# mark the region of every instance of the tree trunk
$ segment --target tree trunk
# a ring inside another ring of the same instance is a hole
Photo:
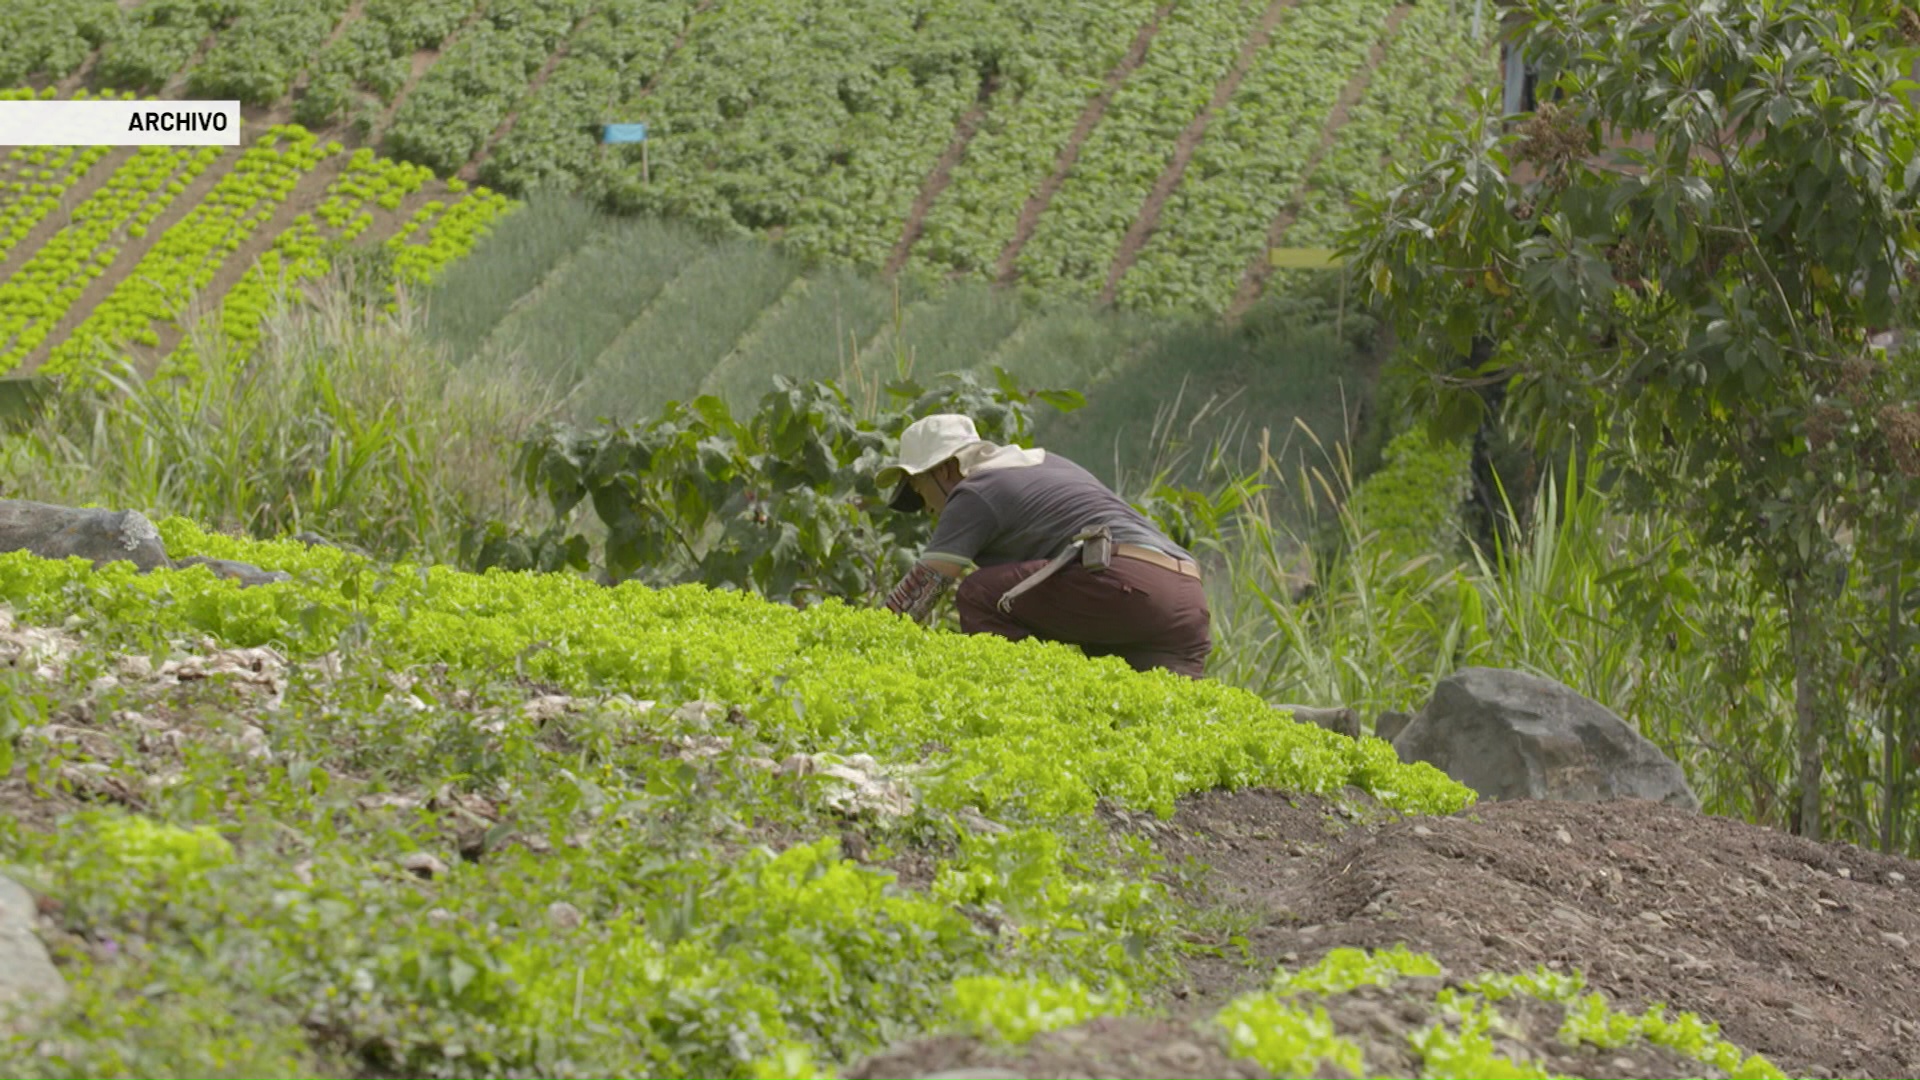
[[[1821,839],[1820,819],[1822,762],[1816,698],[1817,690],[1813,646],[1813,631],[1808,621],[1814,616],[1806,601],[1806,583],[1800,582],[1791,587],[1788,594],[1789,644],[1794,668],[1794,678],[1799,799],[1795,831],[1814,840]]]

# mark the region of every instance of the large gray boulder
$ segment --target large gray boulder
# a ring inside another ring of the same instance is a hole
[[[156,528],[141,512],[129,510],[75,509],[22,500],[0,500],[0,552],[26,550],[45,558],[64,558],[77,556],[91,560],[97,569],[114,561],[130,561],[142,572],[172,566]]]
[[[0,875],[0,1030],[24,1028],[35,1016],[64,1002],[68,994],[68,987],[36,934],[37,907],[29,893],[9,878]]]
[[[1424,708],[1409,721],[1392,744],[1403,762],[1427,761],[1490,800],[1527,799],[1566,801],[1597,801],[1633,797],[1697,810],[1699,802],[1678,765],[1611,711],[1558,682],[1518,671],[1467,667],[1441,681]]]

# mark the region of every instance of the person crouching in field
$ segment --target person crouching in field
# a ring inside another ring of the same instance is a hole
[[[894,490],[888,506],[904,513],[930,508],[938,518],[927,550],[888,596],[887,609],[922,620],[951,582],[960,579],[956,600],[962,630],[1019,640],[1030,637],[1079,645],[1088,656],[1118,655],[1138,671],[1161,668],[1199,679],[1211,646],[1208,607],[1196,560],[1084,468],[1055,453],[983,441],[966,415],[940,414],[921,418],[902,432],[899,459],[875,474],[879,491]]]

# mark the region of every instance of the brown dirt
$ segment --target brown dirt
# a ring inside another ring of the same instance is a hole
[[[1336,946],[1383,947],[1399,942],[1435,955],[1452,973],[1575,967],[1617,1003],[1638,1008],[1659,1000],[1719,1023],[1725,1035],[1748,1051],[1763,1053],[1792,1076],[1920,1075],[1920,863],[1650,803],[1495,802],[1454,817],[1360,824],[1316,799],[1253,791],[1188,799],[1170,822],[1147,832],[1174,865],[1191,856],[1207,864],[1210,899],[1253,919],[1245,936],[1257,962],[1250,967],[1203,956],[1188,968],[1191,1000],[1214,1003],[1260,981],[1275,962],[1305,965]]]
[[[240,151],[232,150],[217,157],[211,165],[189,183],[181,194],[173,198],[149,225],[143,238],[128,238],[117,251],[107,271],[90,283],[38,347],[24,359],[22,372],[32,372],[88,317],[137,266],[162,235],[201,202],[238,159]],[[114,158],[110,155],[95,167]]]
[[[897,274],[905,266],[913,245],[922,233],[926,214],[951,181],[951,171],[963,158],[972,138],[984,120],[992,96],[1000,82],[995,74],[983,80],[975,104],[957,121],[953,138],[925,182],[907,216],[902,234],[885,267],[885,274],[890,277]]]
[[[1036,230],[1041,216],[1075,164],[1079,151],[1098,123],[1122,84],[1144,60],[1161,23],[1171,11],[1177,0],[1167,0],[1140,29],[1126,54],[1107,76],[1102,90],[1089,102],[1070,137],[1060,150],[1050,174],[1029,197],[1018,220],[1014,234],[1000,256],[996,269],[996,281],[1011,286],[1017,277],[1016,261],[1021,251]]]
[[[119,147],[111,150],[92,165],[88,172],[63,194],[61,205],[47,215],[23,238],[22,242],[0,256],[0,280],[4,280],[31,259],[38,250],[71,221],[70,212],[104,186],[108,180],[137,150],[132,147]]]
[[[1302,169],[1300,183],[1269,227],[1264,245],[1244,274],[1234,299],[1225,312],[1228,323],[1237,322],[1260,296],[1273,270],[1267,250],[1279,246],[1294,221],[1301,198],[1308,191],[1318,166],[1336,142],[1338,135],[1350,118],[1351,112],[1365,94],[1373,73],[1382,63],[1389,45],[1397,35],[1401,25],[1412,12],[1412,4],[1402,3],[1391,12],[1380,36],[1373,46],[1365,63],[1344,88],[1322,129],[1321,139]]]
[[[529,102],[540,93],[558,65],[568,54],[572,38],[597,12],[590,8],[572,26],[543,64],[528,85],[520,100]],[[517,107],[509,110],[484,143],[480,151],[455,174],[467,182],[476,182],[481,167],[489,158],[494,147],[510,133],[517,122],[519,111]]]
[[[1285,12],[1296,4],[1298,0],[1273,0],[1260,21],[1244,43],[1232,67],[1217,85],[1211,100],[1194,118],[1176,141],[1174,153],[1121,242],[1099,297],[1099,303],[1106,305],[1113,303],[1118,285],[1156,228],[1160,212],[1178,185],[1215,113],[1225,107],[1260,51],[1265,47]]]

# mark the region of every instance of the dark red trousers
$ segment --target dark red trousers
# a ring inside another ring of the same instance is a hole
[[[997,601],[1010,588],[1047,564],[1039,560],[982,568],[962,579],[956,594],[961,627],[966,633],[991,633],[1014,640],[1030,637],[1079,645],[1088,656],[1118,655],[1137,671],[1162,668],[1196,678],[1202,677],[1210,647],[1209,610],[1201,581],[1138,559],[1115,557],[1106,571],[1095,574],[1074,562],[1016,600],[1010,613],[1000,612]]]

